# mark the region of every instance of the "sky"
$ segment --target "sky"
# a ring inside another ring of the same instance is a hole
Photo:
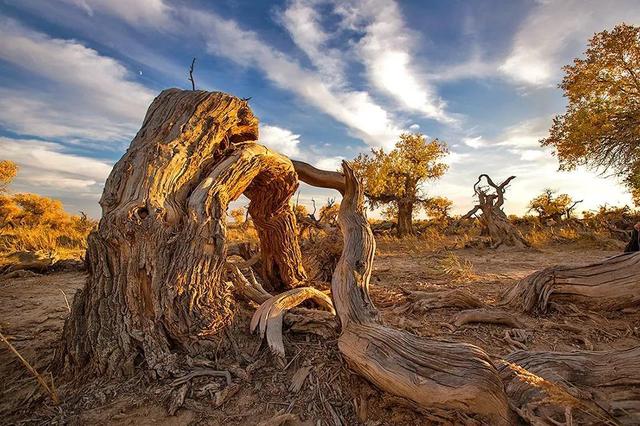
[[[112,165],[123,155],[154,97],[166,87],[190,88],[188,69],[194,56],[196,88],[251,98],[250,105],[260,120],[260,143],[321,168],[336,170],[342,159],[350,159],[373,148],[391,149],[401,132],[418,132],[447,142],[449,170],[442,179],[422,188],[428,196],[443,195],[454,201],[453,213],[463,213],[473,205],[473,186],[479,173],[488,173],[495,181],[517,175],[508,189],[505,212],[523,215],[529,200],[548,187],[584,200],[582,209],[593,209],[602,204],[618,205],[631,204],[631,198],[617,180],[585,169],[561,173],[551,150],[540,148],[538,140],[546,136],[554,115],[563,113],[566,101],[557,85],[562,80],[562,67],[583,53],[591,35],[620,23],[640,24],[640,3],[636,0],[467,0],[289,0],[272,2],[243,0],[191,1],[145,0],[0,0],[0,159],[14,160],[21,169],[11,189],[15,192],[32,192],[61,199],[69,213],[85,212],[94,217],[100,217],[99,198]],[[299,201],[310,206],[312,197],[320,204],[338,193],[301,184]]]

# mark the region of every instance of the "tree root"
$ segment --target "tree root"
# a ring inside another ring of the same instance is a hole
[[[521,329],[527,328],[521,321],[505,311],[495,310],[475,309],[471,310],[463,311],[456,315],[454,321],[454,325],[458,327],[471,323],[487,323],[507,326],[512,328]]]
[[[466,291],[461,289],[452,289],[454,290],[426,292],[428,291],[414,291],[402,290],[407,296],[410,301],[408,306],[408,310],[422,312],[434,309],[443,308],[460,308],[465,309],[480,308],[484,306],[484,303]]]
[[[254,314],[250,326],[250,330],[252,333],[259,327],[260,338],[265,338],[269,347],[280,363],[284,366],[285,352],[282,333],[283,317],[286,311],[295,307],[307,300],[311,299],[334,315],[335,313],[332,301],[326,294],[312,287],[299,287],[272,297],[260,305]]]

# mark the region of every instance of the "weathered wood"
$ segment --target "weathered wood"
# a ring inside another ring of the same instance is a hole
[[[372,270],[375,247],[375,241],[366,217],[362,185],[354,175],[350,166],[345,162],[343,166],[345,178],[345,190],[340,209],[339,222],[344,238],[343,252],[332,279],[332,295],[337,315],[341,325],[341,334],[338,341],[340,351],[351,368],[385,391],[412,401],[420,407],[430,409],[453,409],[482,416],[494,424],[508,424],[510,420],[510,409],[496,370],[487,355],[478,347],[468,344],[425,339],[384,325],[369,295],[369,281]]]
[[[414,291],[402,290],[411,302],[410,309],[420,311],[449,307],[466,309],[483,307],[484,303],[467,291],[460,289],[453,289],[441,291]]]
[[[132,373],[136,365],[142,365],[162,375],[173,373],[179,366],[178,355],[211,353],[217,349],[220,333],[233,319],[231,288],[222,279],[226,255],[226,211],[228,203],[244,193],[251,199],[250,206],[263,247],[268,247],[262,261],[271,286],[296,287],[305,277],[295,233],[295,218],[287,201],[299,185],[291,160],[252,142],[258,138],[258,122],[246,102],[224,93],[170,89],[162,92],[151,104],[141,128],[123,158],[117,162],[107,180],[101,201],[102,217],[97,230],[89,236],[87,253],[89,273],[86,285],[75,297],[72,312],[65,324],[62,342],[55,356],[55,367],[70,372],[84,370],[106,375],[126,375]]]
[[[534,273],[516,283],[503,297],[501,304],[508,305],[525,312],[547,312],[550,302],[564,303],[569,302],[580,305],[592,310],[618,310],[640,304],[640,252],[618,255],[590,265],[573,267],[565,266],[554,266]]]
[[[479,210],[482,214],[478,217],[483,228],[483,234],[488,235],[491,239],[492,248],[496,248],[502,246],[528,247],[529,243],[525,239],[520,232],[509,220],[502,208],[504,201],[504,195],[506,188],[516,176],[511,176],[498,185],[494,183],[490,177],[486,174],[481,174],[474,186],[474,191],[478,199],[478,204],[462,217],[462,219],[472,218]],[[485,178],[490,188],[494,189],[492,194],[488,188],[480,185],[482,178]]]
[[[574,352],[537,352],[519,351],[507,356],[499,370],[510,400],[520,415],[531,424],[551,424],[548,419],[565,422],[568,411],[576,424],[630,424],[640,424],[640,346],[632,349],[595,352],[588,351]]]

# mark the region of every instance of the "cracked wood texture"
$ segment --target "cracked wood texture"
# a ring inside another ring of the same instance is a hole
[[[590,265],[573,267],[565,266],[553,266],[534,273],[516,283],[504,296],[500,304],[511,306],[525,312],[547,312],[550,303],[560,303],[567,302],[577,304],[592,310],[615,310],[640,305],[640,252],[621,254]]]
[[[343,166],[345,178],[344,197],[340,206],[339,223],[344,239],[343,252],[332,279],[332,296],[341,327],[341,334],[338,341],[339,349],[350,367],[377,386],[386,391],[409,400],[417,406],[433,411],[452,409],[479,416],[492,424],[509,424],[513,419],[504,390],[496,369],[487,355],[480,348],[469,344],[426,339],[384,325],[369,295],[369,282],[373,265],[375,241],[365,214],[363,188],[350,166],[344,161]]]
[[[89,275],[85,286],[75,297],[71,314],[65,324],[62,341],[53,363],[59,372],[89,372],[110,376],[131,374],[137,364],[153,370],[162,376],[173,373],[180,365],[179,356],[213,353],[221,340],[220,331],[232,321],[234,301],[229,287],[221,280],[226,258],[226,212],[228,203],[245,193],[251,201],[249,208],[256,225],[263,249],[264,273],[273,288],[292,288],[306,280],[295,230],[295,218],[288,201],[299,185],[291,160],[253,142],[258,138],[258,121],[245,101],[223,93],[170,89],[162,92],[151,104],[141,128],[122,159],[116,163],[108,179],[101,199],[102,217],[98,227],[89,237],[87,255]]]
[[[554,424],[563,424],[567,419],[567,406],[575,424],[585,425],[618,424],[640,425],[640,347],[630,349],[596,352],[592,351],[556,352],[518,351],[507,356],[499,370],[510,399],[520,416],[531,424],[551,424],[550,419],[555,420]]]

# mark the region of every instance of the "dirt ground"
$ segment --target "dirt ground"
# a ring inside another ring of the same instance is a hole
[[[278,366],[256,338],[248,334],[248,322],[255,307],[240,303],[234,328],[229,335],[235,343],[233,349],[218,355],[217,367],[231,372],[233,383],[230,395],[219,405],[216,399],[228,387],[224,378],[204,377],[193,379],[183,406],[172,416],[167,415],[167,404],[177,390],[170,381],[154,380],[141,373],[125,382],[102,379],[91,382],[56,383],[63,402],[55,407],[42,392],[37,383],[4,344],[0,345],[0,419],[6,424],[107,424],[112,425],[181,424],[217,424],[234,425],[257,424],[278,414],[294,413],[306,424],[431,424],[434,418],[416,412],[376,389],[347,369],[337,350],[336,338],[287,332],[285,336],[288,365],[285,370]],[[480,346],[496,360],[515,350],[504,340],[505,326],[491,324],[467,325],[457,328],[450,325],[458,309],[412,310],[403,290],[437,290],[463,288],[487,303],[492,303],[517,280],[537,270],[556,264],[579,265],[602,259],[619,251],[562,246],[540,250],[490,250],[468,249],[445,252],[422,251],[414,247],[379,244],[371,286],[372,298],[381,311],[386,322],[421,336],[467,342]],[[26,359],[45,376],[68,312],[65,296],[71,302],[74,294],[84,283],[84,273],[58,273],[40,277],[0,280],[0,330]],[[579,349],[601,350],[639,346],[640,315],[637,311],[596,313],[577,310],[573,313],[553,313],[540,317],[519,315],[531,337],[526,346],[531,350],[569,351]],[[552,323],[577,325],[583,333],[548,327]],[[308,372],[300,389],[291,389],[294,375],[302,376]],[[453,260],[463,266],[443,271],[443,262]]]

